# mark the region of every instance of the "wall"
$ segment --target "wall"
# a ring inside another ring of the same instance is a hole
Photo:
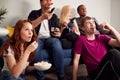
[[[114,26],[120,33],[120,0],[114,0],[116,1],[112,0],[111,1],[112,5],[111,3],[111,22],[112,26]]]
[[[17,20],[20,19],[26,19],[28,15],[28,14],[30,11],[30,10],[34,9],[38,9],[39,7],[39,0],[0,0],[0,7],[2,7],[7,8],[8,12],[8,14],[4,17],[6,18],[3,23],[3,25],[9,24],[8,25],[14,26]]]
[[[75,11],[74,16],[78,16],[76,10],[77,6],[81,4],[85,4],[87,7],[89,17],[90,16],[95,16],[93,17],[97,18],[98,22],[106,21],[110,22],[110,18],[111,14],[110,11],[111,13],[111,1],[109,0],[96,0],[98,1],[94,0],[65,0],[60,2],[60,0],[54,0],[54,3],[55,1],[58,3],[55,3],[55,7],[56,6],[58,7],[56,8],[62,9],[60,8],[64,5],[68,5],[68,4],[72,6],[74,9],[74,13]]]
[[[111,19],[111,0],[96,0],[98,1],[94,0],[61,0],[63,1],[59,0],[53,0],[54,4],[52,5],[56,7],[55,12],[59,17],[60,12],[60,8],[61,9],[63,5],[71,5],[73,7],[74,11],[74,12],[73,16],[77,17],[78,16],[76,12],[76,9],[79,4],[85,4],[87,6],[88,14],[89,16],[93,16],[97,18],[96,19],[99,21],[97,22],[101,22],[105,21],[112,22],[110,21]],[[34,9],[38,9],[40,8],[39,1],[40,0],[0,0],[0,7],[4,7],[8,9],[8,14],[4,17],[6,18],[3,23],[2,25],[6,25],[7,24],[12,26],[16,25],[15,24],[18,19],[26,19],[30,11]]]

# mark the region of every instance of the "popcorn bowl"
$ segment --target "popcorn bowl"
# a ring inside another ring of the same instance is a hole
[[[50,67],[51,69],[52,64],[47,62],[42,61],[40,62],[34,63],[34,65],[36,68],[36,69],[44,71],[49,69]]]

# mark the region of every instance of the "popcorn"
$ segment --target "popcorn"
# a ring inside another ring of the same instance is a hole
[[[42,62],[38,62],[33,65],[39,70],[46,70],[50,68],[52,64],[49,63],[44,61],[40,61]]]

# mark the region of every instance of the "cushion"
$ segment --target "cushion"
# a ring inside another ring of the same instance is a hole
[[[8,25],[5,26],[5,28],[10,31],[9,32],[8,36],[11,37],[13,35],[14,29],[14,28]]]
[[[9,34],[9,30],[8,30],[4,28],[0,27],[0,36],[4,36]]]

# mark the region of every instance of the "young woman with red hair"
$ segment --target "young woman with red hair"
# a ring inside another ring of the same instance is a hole
[[[23,77],[22,79],[21,75],[25,69],[29,64],[29,62],[32,62],[32,60],[34,57],[35,51],[38,45],[37,41],[37,37],[33,27],[30,21],[26,20],[20,20],[16,23],[13,35],[7,40],[6,41],[2,47],[1,47],[0,51],[0,55],[3,56],[4,60],[4,66],[2,72],[0,76],[0,80],[23,80]],[[32,68],[35,69],[35,67]]]

